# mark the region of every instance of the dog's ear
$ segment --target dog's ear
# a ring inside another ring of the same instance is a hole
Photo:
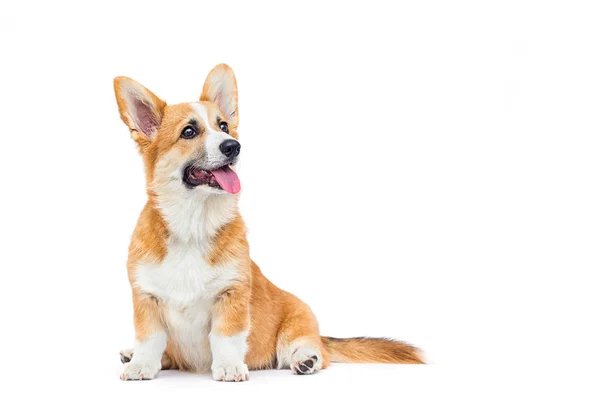
[[[129,128],[133,139],[137,142],[141,144],[147,143],[155,138],[162,119],[166,103],[160,99],[150,91],[136,81],[126,77],[117,77],[114,81],[114,88],[120,114],[123,121]]]
[[[235,129],[238,125],[239,121],[238,110],[238,95],[236,79],[232,69],[227,64],[219,64],[210,72],[204,84],[202,94],[200,100],[213,102],[218,105],[221,110],[225,115],[229,124]]]

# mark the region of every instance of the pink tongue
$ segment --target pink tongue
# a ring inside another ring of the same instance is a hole
[[[223,190],[227,191],[228,193],[235,194],[239,192],[241,188],[239,179],[236,173],[227,166],[226,166],[219,169],[210,171],[212,173],[216,180]]]

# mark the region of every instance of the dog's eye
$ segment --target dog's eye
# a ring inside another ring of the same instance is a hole
[[[181,133],[181,138],[187,139],[191,139],[197,136],[197,132],[193,127],[189,126],[186,126]]]
[[[227,133],[229,133],[228,124],[226,122],[222,121],[219,124],[220,129],[224,132]]]

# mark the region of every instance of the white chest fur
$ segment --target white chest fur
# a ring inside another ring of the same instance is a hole
[[[197,299],[212,299],[233,282],[238,275],[238,270],[235,265],[224,265],[210,266],[204,260],[200,245],[192,243],[183,243],[173,239],[169,244],[167,254],[160,264],[142,264],[138,266],[136,273],[136,285],[143,291],[153,295],[169,305],[178,308],[187,307]]]
[[[215,266],[208,265],[204,260],[199,244],[187,243],[172,239],[168,245],[168,253],[161,263],[155,264],[142,264],[138,266],[136,273],[136,284],[143,292],[152,294],[166,305],[165,316],[169,338],[177,345],[187,362],[198,371],[205,370],[210,367],[211,356],[208,338],[210,331],[210,313],[216,297],[238,277],[238,270],[235,265],[230,264]]]

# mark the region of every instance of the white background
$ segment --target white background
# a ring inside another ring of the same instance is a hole
[[[321,2],[184,2],[106,3],[13,2],[0,5],[0,144],[2,265],[2,391],[17,390],[12,397],[48,393],[85,398],[196,398],[244,396],[321,398],[329,393],[410,398],[532,398],[548,393],[571,398],[594,398],[599,378],[598,280],[600,228],[600,29],[598,8],[591,1]],[[342,337],[362,335],[397,337],[423,347],[432,366],[336,365],[312,377],[295,377],[288,371],[254,372],[247,384],[212,383],[210,376],[169,372],[150,382],[120,382],[119,349],[129,347],[133,338],[131,301],[125,266],[129,238],[145,199],[142,162],[117,111],[111,81],[116,75],[129,75],[169,102],[196,101],[208,70],[221,61],[233,66],[240,87],[242,212],[248,226],[251,254],[269,279],[309,303],[320,320],[323,334]]]

